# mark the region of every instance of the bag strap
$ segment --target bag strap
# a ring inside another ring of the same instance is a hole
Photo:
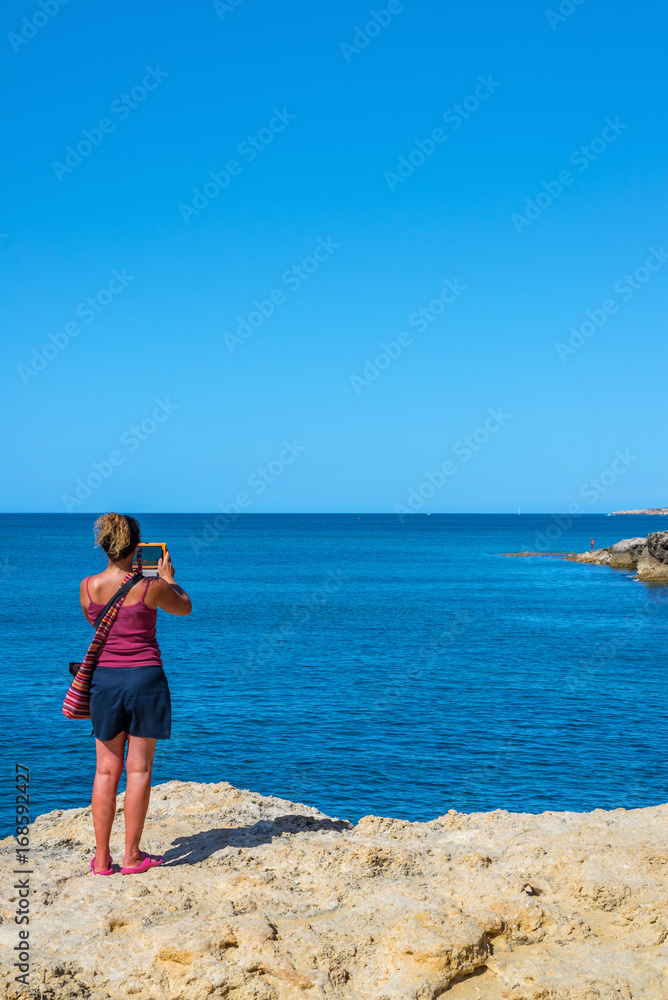
[[[137,572],[128,580],[123,584],[107,603],[94,622],[94,626],[96,630],[99,628],[100,624],[109,610],[120,598],[125,596],[136,584],[143,576],[142,572]]]

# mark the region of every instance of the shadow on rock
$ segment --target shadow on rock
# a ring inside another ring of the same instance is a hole
[[[198,863],[229,846],[237,848],[246,848],[268,843],[285,833],[295,834],[304,832],[331,831],[341,832],[353,829],[353,824],[346,820],[336,820],[325,817],[320,818],[294,814],[289,814],[270,820],[262,820],[250,826],[211,829],[175,840],[170,848],[164,853],[165,865],[193,864]]]

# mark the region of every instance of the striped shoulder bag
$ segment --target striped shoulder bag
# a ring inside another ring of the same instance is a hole
[[[92,677],[100,650],[121,607],[129,590],[142,578],[142,572],[135,572],[127,575],[122,585],[103,609],[95,622],[96,632],[82,663],[70,663],[69,667],[74,676],[62,707],[63,714],[69,719],[90,719],[90,690]]]

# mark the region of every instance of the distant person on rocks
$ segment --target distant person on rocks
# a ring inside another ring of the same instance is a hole
[[[590,540],[591,546],[591,551],[594,551],[594,546],[595,542],[593,536]]]
[[[121,874],[136,874],[163,863],[164,858],[147,854],[140,849],[140,840],[150,799],[152,767],[157,739],[169,739],[171,734],[171,705],[169,688],[156,638],[157,608],[175,616],[188,616],[192,609],[190,598],[174,580],[174,570],[168,550],[158,565],[158,576],[140,580],[128,591],[100,651],[92,678],[90,693],[90,714],[96,739],[97,764],[92,796],[92,813],[97,849],[90,866],[95,874],[110,876],[113,872],[109,841],[116,810],[116,793],[125,762],[127,783],[124,810],[125,832],[125,854]],[[81,580],[80,599],[84,616],[92,624],[132,571],[133,559],[141,536],[138,522],[133,517],[107,512],[95,522],[96,542],[109,558],[106,570]]]

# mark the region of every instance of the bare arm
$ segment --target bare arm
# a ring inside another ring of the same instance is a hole
[[[155,597],[157,601],[157,606],[168,613],[178,616],[188,616],[192,610],[192,603],[186,592],[174,581],[175,572],[171,562],[169,551],[167,551],[164,559],[158,562],[159,581],[155,588]]]
[[[80,601],[83,614],[87,621],[91,624],[93,624],[89,616],[88,611],[89,601],[86,586],[86,581],[85,579],[81,581],[80,588]]]

